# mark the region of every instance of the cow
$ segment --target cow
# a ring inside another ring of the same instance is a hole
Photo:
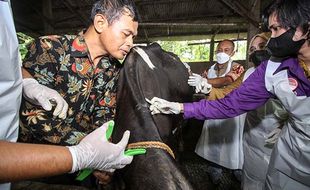
[[[190,101],[193,94],[193,89],[186,83],[189,75],[188,69],[185,67],[177,56],[164,50],[156,43],[146,46],[137,46],[132,49],[124,61],[124,66],[121,71],[118,83],[116,116],[115,119],[115,128],[112,136],[113,142],[118,142],[121,138],[125,130],[130,130],[131,133],[128,146],[130,148],[146,148],[146,154],[134,156],[133,162],[124,169],[119,171],[126,185],[126,189],[137,189],[168,190],[183,189],[190,190],[192,187],[185,175],[181,172],[175,159],[175,149],[171,148],[176,144],[173,134],[173,130],[180,125],[183,119],[181,115],[177,115],[173,116],[160,114],[152,116],[149,110],[146,98],[159,97],[172,101],[181,102]]]

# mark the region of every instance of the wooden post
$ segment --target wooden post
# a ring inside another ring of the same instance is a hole
[[[210,48],[209,61],[212,65],[213,61],[214,53],[215,48],[214,50],[215,43],[214,45],[215,41],[214,38],[215,40],[215,35],[216,34],[212,35],[210,44]]]
[[[254,0],[253,3],[253,7],[252,5],[251,11],[254,16],[254,19],[258,22],[260,22],[260,14],[261,4],[261,0]],[[247,53],[249,49],[249,47],[251,38],[259,32],[259,28],[250,23],[249,23],[248,28],[247,39]],[[248,68],[254,66],[251,64],[249,64],[248,52],[246,56],[246,67]]]
[[[43,0],[42,3],[42,8],[43,16],[47,19],[43,19],[44,29],[44,33],[45,35],[49,35],[53,34],[54,30],[53,26],[52,25],[53,21],[52,23],[53,18],[52,9],[52,0]]]

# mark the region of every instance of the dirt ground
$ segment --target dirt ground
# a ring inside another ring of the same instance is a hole
[[[181,166],[185,173],[187,173],[191,182],[196,190],[241,190],[240,183],[235,177],[230,170],[224,170],[223,175],[220,179],[220,184],[213,184],[208,174],[207,169],[210,164],[207,160],[203,159],[194,152],[196,144],[200,136],[203,124],[203,121],[200,121],[193,119],[189,120],[186,126],[183,130],[184,150],[182,154]]]

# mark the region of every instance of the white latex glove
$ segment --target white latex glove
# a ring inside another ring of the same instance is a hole
[[[212,89],[212,85],[207,82],[207,79],[203,78],[203,83],[202,81],[201,86],[198,87],[199,90],[200,88],[200,92],[204,94],[209,94]],[[197,91],[197,87],[196,86],[196,91]]]
[[[195,86],[193,87],[200,85],[201,81],[202,83],[203,77],[198,74],[194,73],[192,74],[194,75],[189,76],[188,83],[190,86]]]
[[[271,144],[275,144],[277,141],[279,137],[281,132],[281,128],[277,128],[279,127],[276,128],[267,135],[267,139],[265,141],[266,143]]]
[[[130,134],[129,130],[125,132],[120,142],[116,144],[109,142],[106,138],[106,133],[108,126],[108,122],[97,129],[82,139],[82,141],[77,145],[68,147],[71,153],[73,159],[73,163],[71,173],[85,168],[94,169],[102,171],[112,172],[116,169],[119,169],[124,167],[132,162],[133,156],[127,156],[123,153],[126,147],[129,139]]]
[[[60,118],[65,119],[67,115],[68,105],[67,103],[60,94],[56,91],[52,89],[38,83],[39,82],[32,78],[27,78],[23,79],[23,94],[25,98],[26,98],[34,104],[42,106],[44,110],[49,111],[52,109],[52,105],[51,101],[56,103],[56,107],[53,113],[54,116],[58,116]]]
[[[189,76],[188,83],[190,86],[194,86],[195,88],[195,92],[197,93],[201,92],[205,94],[207,94],[211,91],[212,87],[213,86],[209,84],[206,78],[204,78],[198,74],[194,73],[193,74],[192,76]]]
[[[160,113],[169,114],[179,114],[181,111],[181,104],[179,103],[166,101],[166,100],[156,97],[155,97],[150,100],[146,99],[147,102],[151,104],[149,109],[150,109],[152,115]]]

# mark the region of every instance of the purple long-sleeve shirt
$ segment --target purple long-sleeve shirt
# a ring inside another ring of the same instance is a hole
[[[194,118],[202,120],[209,119],[217,119],[234,117],[241,114],[254,109],[264,104],[270,98],[275,96],[268,92],[265,86],[265,74],[267,62],[264,62],[257,68],[239,88],[233,91],[223,99],[213,101],[203,100],[198,102],[190,103],[184,103],[184,118]]]
[[[307,78],[305,71],[300,64],[296,58],[290,58],[281,63],[270,61],[262,63],[249,77],[240,87],[221,100],[213,101],[203,100],[192,104],[188,103],[184,104],[184,118],[211,119],[233,117],[247,111],[255,109],[263,104],[271,97],[278,98],[289,113],[288,122],[285,122],[284,128],[273,150],[277,154],[272,154],[269,164],[269,169],[267,175],[267,183],[272,182],[279,187],[278,181],[286,180],[288,184],[301,184],[302,189],[308,189],[309,184],[310,159],[309,138],[310,134],[309,127],[310,123],[309,120],[310,114],[309,110],[310,96],[310,77]],[[285,174],[285,178],[278,175],[273,175],[280,172]]]
[[[281,94],[274,94],[268,91],[266,87],[266,83],[265,78],[268,61],[266,61],[256,68],[256,69],[239,88],[233,91],[223,99],[212,101],[202,100],[198,102],[190,103],[184,103],[184,118],[194,118],[202,120],[209,119],[217,119],[233,117],[257,108],[262,105],[270,98],[277,98],[277,96],[281,96]],[[310,97],[310,82],[305,75],[303,69],[296,58],[289,58],[281,63],[281,65],[277,68],[273,74],[274,75],[283,70],[287,70],[287,74],[288,80],[292,79],[295,84],[294,92],[296,96],[303,96]],[[269,64],[273,64],[271,61]],[[291,88],[286,90],[292,90]]]

